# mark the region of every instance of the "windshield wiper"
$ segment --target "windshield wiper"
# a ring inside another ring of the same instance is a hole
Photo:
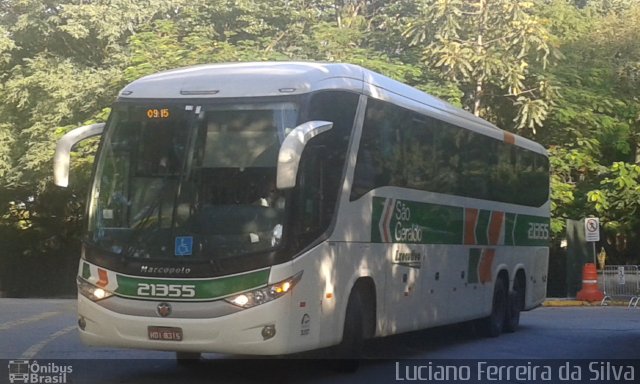
[[[161,229],[162,213],[162,203],[165,197],[165,189],[167,185],[167,178],[166,176],[161,179],[161,183],[150,203],[145,209],[141,217],[132,228],[132,233],[127,245],[126,257],[140,257],[135,254],[142,250],[147,250],[147,246],[146,244],[152,233],[154,228],[148,226],[157,210],[157,224],[155,229]]]

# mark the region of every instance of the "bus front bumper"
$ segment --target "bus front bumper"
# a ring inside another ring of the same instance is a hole
[[[222,317],[199,319],[162,317],[145,317],[122,314],[107,309],[93,302],[82,295],[78,295],[79,332],[81,340],[88,345],[184,352],[211,352],[235,354],[276,355],[288,353],[289,315],[289,297],[285,296],[274,301]],[[181,330],[180,340],[151,340],[150,329],[166,328]],[[193,303],[193,305],[205,305],[208,303]]]

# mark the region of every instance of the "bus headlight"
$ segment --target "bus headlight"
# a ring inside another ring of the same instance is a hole
[[[109,297],[113,295],[113,293],[102,288],[98,287],[79,277],[78,276],[77,281],[78,292],[92,301],[98,301]]]
[[[289,278],[268,286],[225,298],[225,300],[230,303],[243,308],[249,308],[272,301],[284,295],[292,289],[301,278],[303,272],[301,270],[299,273]]]

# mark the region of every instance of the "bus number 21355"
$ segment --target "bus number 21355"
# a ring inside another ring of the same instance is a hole
[[[164,284],[155,284],[139,283],[138,285],[137,292],[138,296],[162,297],[183,298],[193,298],[196,294],[195,285]]]

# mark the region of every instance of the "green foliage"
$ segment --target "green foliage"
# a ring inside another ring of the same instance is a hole
[[[600,189],[595,189],[588,192],[588,200],[594,206],[596,211],[605,221],[608,227],[617,231],[631,231],[640,224],[640,166],[636,164],[632,164],[621,162],[615,162],[607,171],[604,178],[600,183]]]
[[[598,183],[598,179],[604,168],[595,161],[595,157],[590,154],[589,150],[584,150],[594,144],[587,140],[583,140],[578,143],[577,148],[569,148],[557,146],[552,146],[549,150],[551,170],[551,194],[552,232],[557,236],[563,237],[566,219],[572,219],[584,217],[595,213],[588,205],[585,197],[588,190]]]
[[[63,191],[51,185],[51,159],[57,138],[74,127],[106,120],[113,97],[127,82],[161,70],[201,63],[276,60],[312,60],[356,63],[417,87],[543,143],[549,150],[552,169],[551,182],[552,229],[555,236],[562,236],[565,219],[599,215],[611,235],[639,237],[640,96],[640,22],[640,3],[632,0],[491,0],[239,0],[91,0],[5,0],[0,7],[0,173],[0,281],[6,281],[10,270],[24,262],[46,265],[51,260],[71,262],[70,275],[75,269],[84,203],[96,141],[82,144],[73,155],[72,187]]]
[[[579,9],[562,0],[552,1],[549,8],[540,7],[559,43],[564,59],[552,69],[555,84],[560,88],[561,97],[546,120],[544,129],[537,138],[551,147],[552,179],[552,209],[555,234],[562,236],[564,218],[574,219],[592,215],[600,216],[612,238],[618,236],[637,236],[640,225],[636,217],[637,179],[635,168],[640,159],[638,145],[640,107],[634,75],[622,68],[632,68],[640,57],[636,35],[640,32],[636,23],[628,22],[639,15],[640,4],[630,4],[613,9],[603,1],[590,1],[587,7]]]
[[[505,0],[494,1],[480,0],[469,1],[455,0],[424,0],[419,3],[415,18],[409,22],[404,34],[413,45],[420,45],[422,49],[422,60],[425,65],[440,71],[441,76],[459,85],[466,95],[466,107],[478,115],[495,121],[499,120],[491,106],[507,102],[516,112],[513,118],[517,130],[536,133],[536,127],[541,127],[556,97],[555,89],[543,75],[552,51],[549,33],[534,12],[534,3],[529,1]]]
[[[58,138],[55,128],[63,126],[74,126],[81,122],[79,120],[95,114],[100,102],[109,99],[114,88],[108,83],[119,77],[118,71],[111,69],[99,70],[79,69],[69,60],[62,60],[42,54],[33,59],[25,59],[25,66],[15,66],[12,72],[12,76],[4,85],[6,103],[0,109],[12,118],[6,122],[12,125],[15,137],[20,144],[13,147],[12,155],[14,163],[12,172],[5,179],[8,186],[20,186],[33,185],[37,178],[37,190],[42,190],[51,177],[50,166],[54,148],[51,144]]]

